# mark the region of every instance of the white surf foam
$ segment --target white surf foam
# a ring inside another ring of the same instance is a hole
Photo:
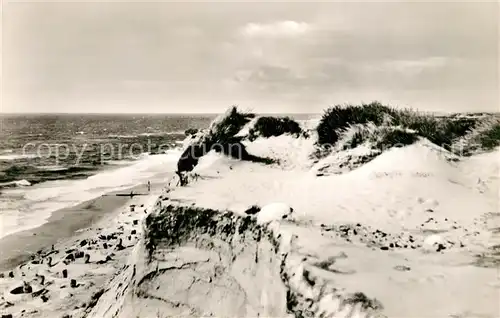
[[[53,211],[66,207],[73,206],[112,191],[117,191],[142,184],[162,173],[173,172],[178,158],[181,154],[179,150],[169,150],[166,154],[154,155],[146,155],[142,159],[127,166],[120,166],[115,169],[104,171],[83,180],[61,180],[43,183],[29,188],[19,188],[6,190],[0,198],[0,238],[16,232],[38,227],[43,224]]]
[[[12,161],[20,159],[24,159],[35,158],[38,156],[35,154],[4,154],[0,155],[0,160],[8,161]]]

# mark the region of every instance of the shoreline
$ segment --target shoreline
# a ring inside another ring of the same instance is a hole
[[[117,196],[116,194],[128,193],[133,190],[136,193],[144,193],[148,194],[146,185],[139,185],[119,191],[113,191],[74,206],[64,208],[54,211],[44,224],[34,228],[14,233],[6,236],[0,239],[0,271],[4,271],[12,269],[21,264],[29,260],[31,256],[39,251],[47,248],[62,241],[79,235],[80,231],[91,227],[97,224],[107,217],[111,217],[126,206],[132,199],[128,196]]]

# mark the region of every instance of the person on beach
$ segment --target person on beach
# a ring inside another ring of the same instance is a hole
[[[149,180],[148,181],[148,186],[147,184],[148,188],[148,192],[150,192],[151,188],[151,184]]]

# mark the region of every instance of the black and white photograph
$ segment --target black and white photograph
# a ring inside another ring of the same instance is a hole
[[[500,1],[333,0],[329,1],[91,0],[1,0],[0,87],[0,318],[159,318],[176,317],[255,318],[500,318],[500,138],[499,79]]]

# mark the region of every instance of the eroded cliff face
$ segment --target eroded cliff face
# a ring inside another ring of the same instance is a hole
[[[305,267],[299,254],[290,251],[294,237],[279,233],[279,227],[257,224],[253,217],[236,215],[230,212],[220,212],[212,210],[170,205],[159,209],[146,219],[144,237],[132,255],[133,261],[114,279],[108,292],[103,295],[94,309],[94,316],[109,317],[200,317],[204,316],[225,317],[299,317],[366,316],[381,309],[381,305],[369,299],[360,293],[341,297],[329,281],[319,280]]]

